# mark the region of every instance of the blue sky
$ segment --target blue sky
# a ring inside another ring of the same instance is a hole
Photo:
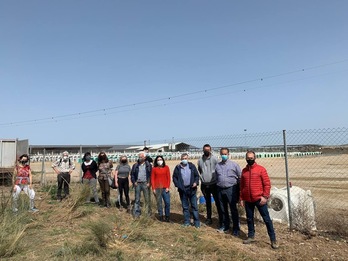
[[[243,133],[246,128],[250,134],[271,131],[347,127],[348,65],[348,1],[203,1],[85,1],[0,1],[0,88],[0,138],[29,139],[30,144],[119,144],[139,141],[212,136]]]

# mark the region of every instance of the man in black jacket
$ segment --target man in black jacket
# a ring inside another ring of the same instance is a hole
[[[184,217],[184,222],[183,226],[186,227],[190,226],[190,212],[189,208],[191,205],[191,208],[194,220],[194,224],[196,228],[200,228],[200,223],[198,210],[197,199],[197,187],[199,184],[199,175],[197,169],[194,164],[188,161],[188,154],[184,152],[181,156],[181,163],[176,166],[173,173],[173,182],[175,186],[178,190],[182,204],[183,213]]]

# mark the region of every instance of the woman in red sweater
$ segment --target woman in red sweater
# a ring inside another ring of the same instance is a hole
[[[170,222],[170,190],[169,192],[170,184],[170,171],[169,167],[165,163],[165,159],[161,156],[157,156],[155,159],[151,174],[151,185],[154,193],[156,197],[157,203],[158,212],[160,221]],[[165,205],[164,210],[165,208],[165,216],[163,219],[163,215],[162,198]]]

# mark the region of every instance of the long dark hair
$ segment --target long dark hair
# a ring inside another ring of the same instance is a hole
[[[160,166],[163,167],[165,166],[165,161],[163,157],[164,156],[159,155],[155,158],[154,163],[154,167],[159,167],[158,163],[157,165],[157,161],[160,157],[163,161],[163,164]]]
[[[18,161],[21,161],[23,157],[26,157],[28,160],[27,164],[31,163],[30,162],[30,158],[28,154],[22,154],[18,159]]]
[[[101,163],[105,163],[109,162],[109,160],[105,152],[104,153],[103,151],[99,153],[98,158],[98,167]],[[103,156],[100,155],[103,154]]]

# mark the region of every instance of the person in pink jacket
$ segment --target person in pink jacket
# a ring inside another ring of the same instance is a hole
[[[248,238],[242,242],[245,244],[249,244],[255,241],[254,212],[256,206],[265,223],[267,228],[268,234],[270,238],[271,242],[271,247],[275,249],[278,248],[275,232],[273,227],[273,223],[270,217],[267,206],[267,201],[270,195],[270,191],[271,185],[269,177],[265,168],[255,162],[256,154],[252,151],[247,151],[246,156],[247,165],[242,171],[240,186],[240,202],[242,207],[245,207],[246,214],[248,227]]]

